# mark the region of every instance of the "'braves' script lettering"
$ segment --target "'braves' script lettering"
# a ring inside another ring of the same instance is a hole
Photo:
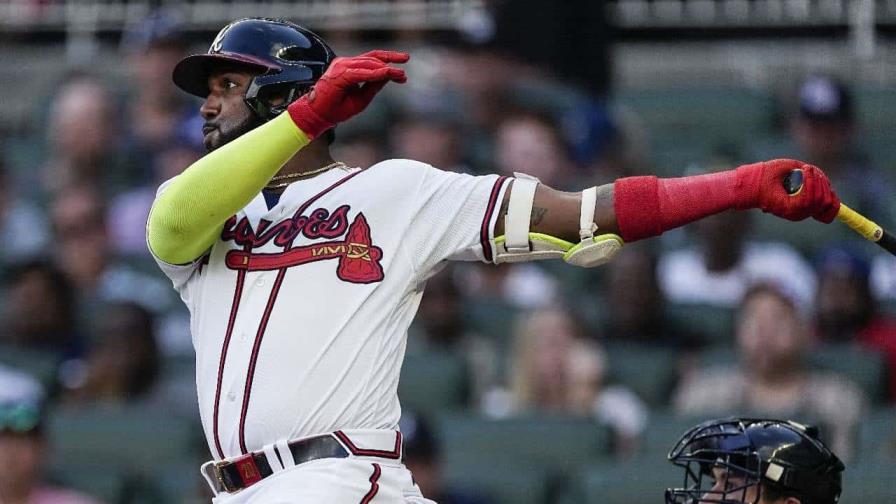
[[[274,245],[284,247],[292,243],[297,236],[301,235],[309,239],[334,239],[344,234],[348,226],[348,220],[347,216],[350,206],[342,205],[331,213],[325,208],[314,209],[309,215],[299,215],[272,225],[271,221],[261,220],[256,230],[252,229],[247,218],[244,217],[237,222],[236,216],[231,217],[224,225],[220,238],[225,241],[232,240],[239,246],[251,245],[253,249],[260,247],[273,240]]]

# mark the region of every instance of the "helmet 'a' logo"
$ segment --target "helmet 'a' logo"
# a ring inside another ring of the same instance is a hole
[[[233,25],[228,25],[223,28],[217,35],[210,47],[209,52],[221,52],[224,37],[231,27]]]

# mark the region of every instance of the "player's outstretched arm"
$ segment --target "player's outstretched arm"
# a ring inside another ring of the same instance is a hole
[[[757,208],[787,220],[800,220],[810,217],[828,223],[834,219],[840,207],[840,202],[823,172],[818,168],[796,160],[780,159],[747,165],[728,171],[687,177],[663,179],[652,176],[628,177],[591,190],[592,204],[583,204],[583,193],[560,192],[538,183],[531,200],[531,210],[528,233],[561,239],[569,245],[584,243],[589,232],[598,235],[617,235],[627,242],[659,235],[666,231],[729,209],[743,210]],[[495,236],[508,235],[507,224],[521,219],[506,219],[507,214],[528,205],[514,201],[516,187],[511,187],[496,225]],[[799,193],[789,195],[781,181],[793,170],[802,170],[805,182]],[[591,230],[586,214],[592,207],[595,230]],[[513,185],[521,184],[518,178]]]
[[[147,225],[147,242],[157,258],[172,264],[182,264],[190,262],[201,256],[215,241],[223,223],[252,200],[278,171],[301,149],[326,130],[362,111],[385,84],[391,81],[405,82],[405,72],[388,64],[407,62],[408,54],[388,51],[372,51],[358,57],[336,58],[321,78],[316,82],[313,90],[288,106],[287,112],[203,157],[174,179],[155,201]]]

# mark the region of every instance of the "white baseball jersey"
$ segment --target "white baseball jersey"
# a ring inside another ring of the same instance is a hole
[[[411,160],[387,160],[366,169],[335,169],[288,186],[277,204],[269,210],[262,193],[225,223],[218,239],[204,256],[189,266],[159,263],[190,310],[192,337],[197,356],[197,385],[201,419],[210,449],[218,460],[261,449],[265,444],[344,429],[396,429],[400,415],[397,388],[408,328],[419,304],[426,280],[448,259],[493,261],[493,228],[508,180],[494,175],[479,177],[442,171]]]

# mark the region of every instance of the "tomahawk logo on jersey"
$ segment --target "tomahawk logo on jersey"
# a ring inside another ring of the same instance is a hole
[[[481,177],[445,172],[412,160],[388,160],[367,169],[336,169],[287,187],[277,204],[269,209],[261,193],[223,225],[220,236],[203,261],[180,266],[159,262],[191,310],[201,417],[210,448],[219,459],[237,456],[283,439],[298,439],[350,426],[357,429],[396,429],[400,413],[396,389],[409,326],[416,312],[426,280],[448,259],[491,261],[494,255],[493,230],[508,179],[492,175]]]
[[[232,250],[227,253],[225,261],[228,267],[235,270],[257,271],[274,270],[298,266],[316,261],[339,258],[336,276],[341,280],[354,283],[371,283],[383,280],[383,270],[381,264],[382,250],[371,243],[371,230],[363,213],[358,213],[351,225],[347,225],[347,215],[350,205],[342,205],[331,213],[326,208],[317,208],[307,216],[298,214],[291,218],[274,224],[270,221],[262,219],[259,223],[257,231],[253,231],[246,216],[238,221],[233,217],[226,222],[220,238],[224,241],[231,240],[238,245],[254,250],[271,240],[275,245],[287,247],[284,251],[271,253],[255,253],[245,250]],[[330,241],[317,242],[304,246],[288,247],[299,234],[309,239],[330,238]],[[345,234],[343,240],[335,239]]]

